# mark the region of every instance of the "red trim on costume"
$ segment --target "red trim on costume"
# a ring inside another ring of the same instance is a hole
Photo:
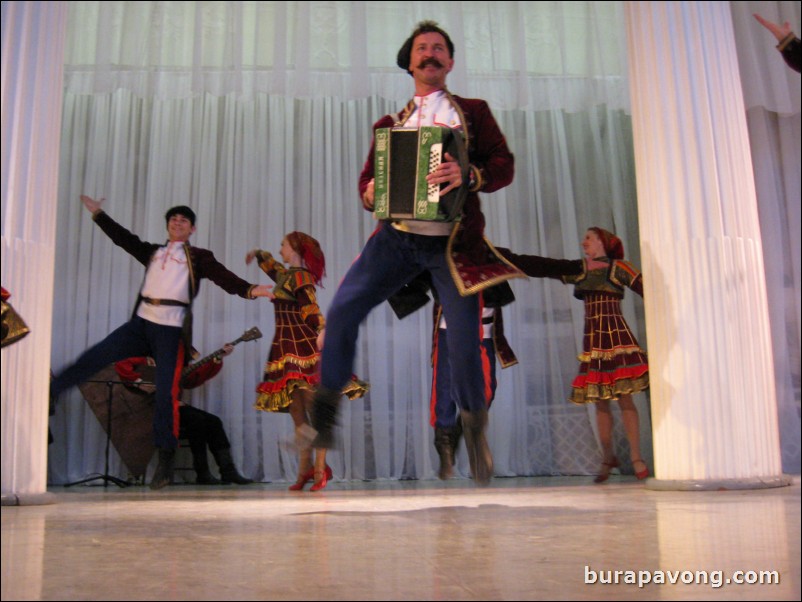
[[[179,411],[181,391],[180,383],[184,365],[184,344],[180,342],[178,351],[176,364],[173,376],[171,390],[171,397],[173,408],[173,434],[178,440],[180,427],[180,415]]]
[[[488,356],[487,349],[480,343],[480,352],[484,385],[485,403],[489,407],[491,402],[493,393],[491,385],[490,370],[490,360]]]
[[[644,365],[629,367],[620,367],[608,372],[594,371],[589,374],[579,374],[574,380],[572,384],[572,388],[585,388],[588,384],[597,385],[614,385],[617,381],[637,379],[648,373],[648,366]]]
[[[617,260],[616,263],[617,266],[634,278],[640,275],[640,272],[627,262],[623,260]]]
[[[438,338],[436,335],[433,347],[432,357],[433,373],[430,400],[430,425],[434,427],[436,424],[436,410],[435,412],[437,401],[436,387],[437,377],[437,363],[438,347],[437,342]],[[435,332],[437,332],[436,328]]]
[[[284,375],[280,380],[268,382],[264,381],[257,386],[256,392],[262,394],[274,394],[286,389],[288,381],[298,380],[306,382],[312,385],[318,385],[320,381],[320,377],[319,372],[313,375],[305,374],[298,372],[291,372]]]
[[[491,385],[490,370],[490,359],[483,343],[484,337],[484,325],[483,321],[484,303],[483,295],[480,292],[479,297],[479,344],[482,370],[484,385],[485,401],[488,408],[492,399],[493,393]]]

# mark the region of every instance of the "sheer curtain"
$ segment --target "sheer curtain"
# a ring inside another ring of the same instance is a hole
[[[624,239],[628,260],[640,264],[622,7],[620,3],[273,2],[72,2],[66,61],[59,200],[56,290],[52,362],[56,371],[129,317],[143,269],[99,232],[77,198],[82,193],[104,198],[108,213],[148,241],[165,239],[163,214],[171,205],[188,204],[198,212],[194,244],[211,249],[226,266],[252,282],[269,282],[257,267],[244,265],[245,252],[257,246],[277,253],[283,234],[298,229],[317,237],[326,253],[328,276],[318,294],[324,312],[340,279],[376,225],[358,202],[356,189],[374,120],[401,107],[412,94],[412,79],[394,64],[397,50],[419,19],[435,19],[452,35],[457,51],[448,87],[456,94],[487,99],[517,159],[514,184],[482,199],[491,241],[520,252],[578,259],[583,231],[592,224],[612,229]],[[590,474],[600,462],[592,409],[573,406],[566,401],[581,339],[583,309],[568,288],[555,281],[514,281],[517,301],[505,310],[508,337],[521,363],[502,372],[491,416],[490,436],[499,475]],[[366,399],[344,403],[341,419],[342,446],[329,456],[336,476],[351,479],[435,478],[436,460],[428,418],[431,316],[427,309],[400,321],[383,305],[362,326],[355,372],[373,385]],[[238,346],[219,376],[191,394],[191,403],[221,416],[244,474],[267,481],[295,478],[295,459],[282,443],[293,436],[289,416],[257,412],[252,406],[274,326],[272,304],[229,296],[207,281],[195,304],[195,347],[207,354],[256,324],[266,338]],[[50,482],[64,483],[102,469],[105,435],[77,389],[61,399],[51,423],[56,439],[50,450]],[[627,295],[624,313],[647,348],[641,300]],[[646,460],[652,458],[648,395],[638,395]],[[628,457],[622,430],[615,431],[619,456]],[[124,476],[125,468],[113,452],[111,470]],[[457,468],[467,474],[464,454]],[[797,360],[795,401],[799,404]]]

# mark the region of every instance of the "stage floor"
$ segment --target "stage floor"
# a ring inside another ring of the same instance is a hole
[[[631,477],[614,477],[602,485],[593,485],[588,477],[496,478],[488,488],[477,488],[471,480],[366,482],[332,482],[324,492],[288,492],[285,483],[205,487],[179,484],[154,492],[145,487],[89,486],[49,489],[57,501],[51,505],[2,507],[2,600],[670,600],[800,600],[800,478],[793,476],[791,486],[757,490],[680,492],[651,490]]]

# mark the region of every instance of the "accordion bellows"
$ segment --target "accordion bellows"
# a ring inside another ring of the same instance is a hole
[[[426,126],[416,129],[394,128],[379,128],[375,133],[374,166],[374,214],[379,219],[404,219],[451,222],[459,220],[468,191],[469,163],[463,136],[459,130],[435,126]],[[463,173],[462,186],[441,196],[439,185],[429,185],[425,177],[439,166],[447,152],[457,160]]]

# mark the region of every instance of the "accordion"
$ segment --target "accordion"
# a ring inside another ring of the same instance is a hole
[[[461,131],[439,126],[426,126],[418,129],[382,128],[376,130],[374,146],[374,214],[377,219],[403,219],[451,222],[459,220],[469,187],[469,163],[467,150]],[[462,185],[441,196],[441,185],[430,185],[426,180],[426,176],[439,166],[447,152],[456,159],[462,172]]]

